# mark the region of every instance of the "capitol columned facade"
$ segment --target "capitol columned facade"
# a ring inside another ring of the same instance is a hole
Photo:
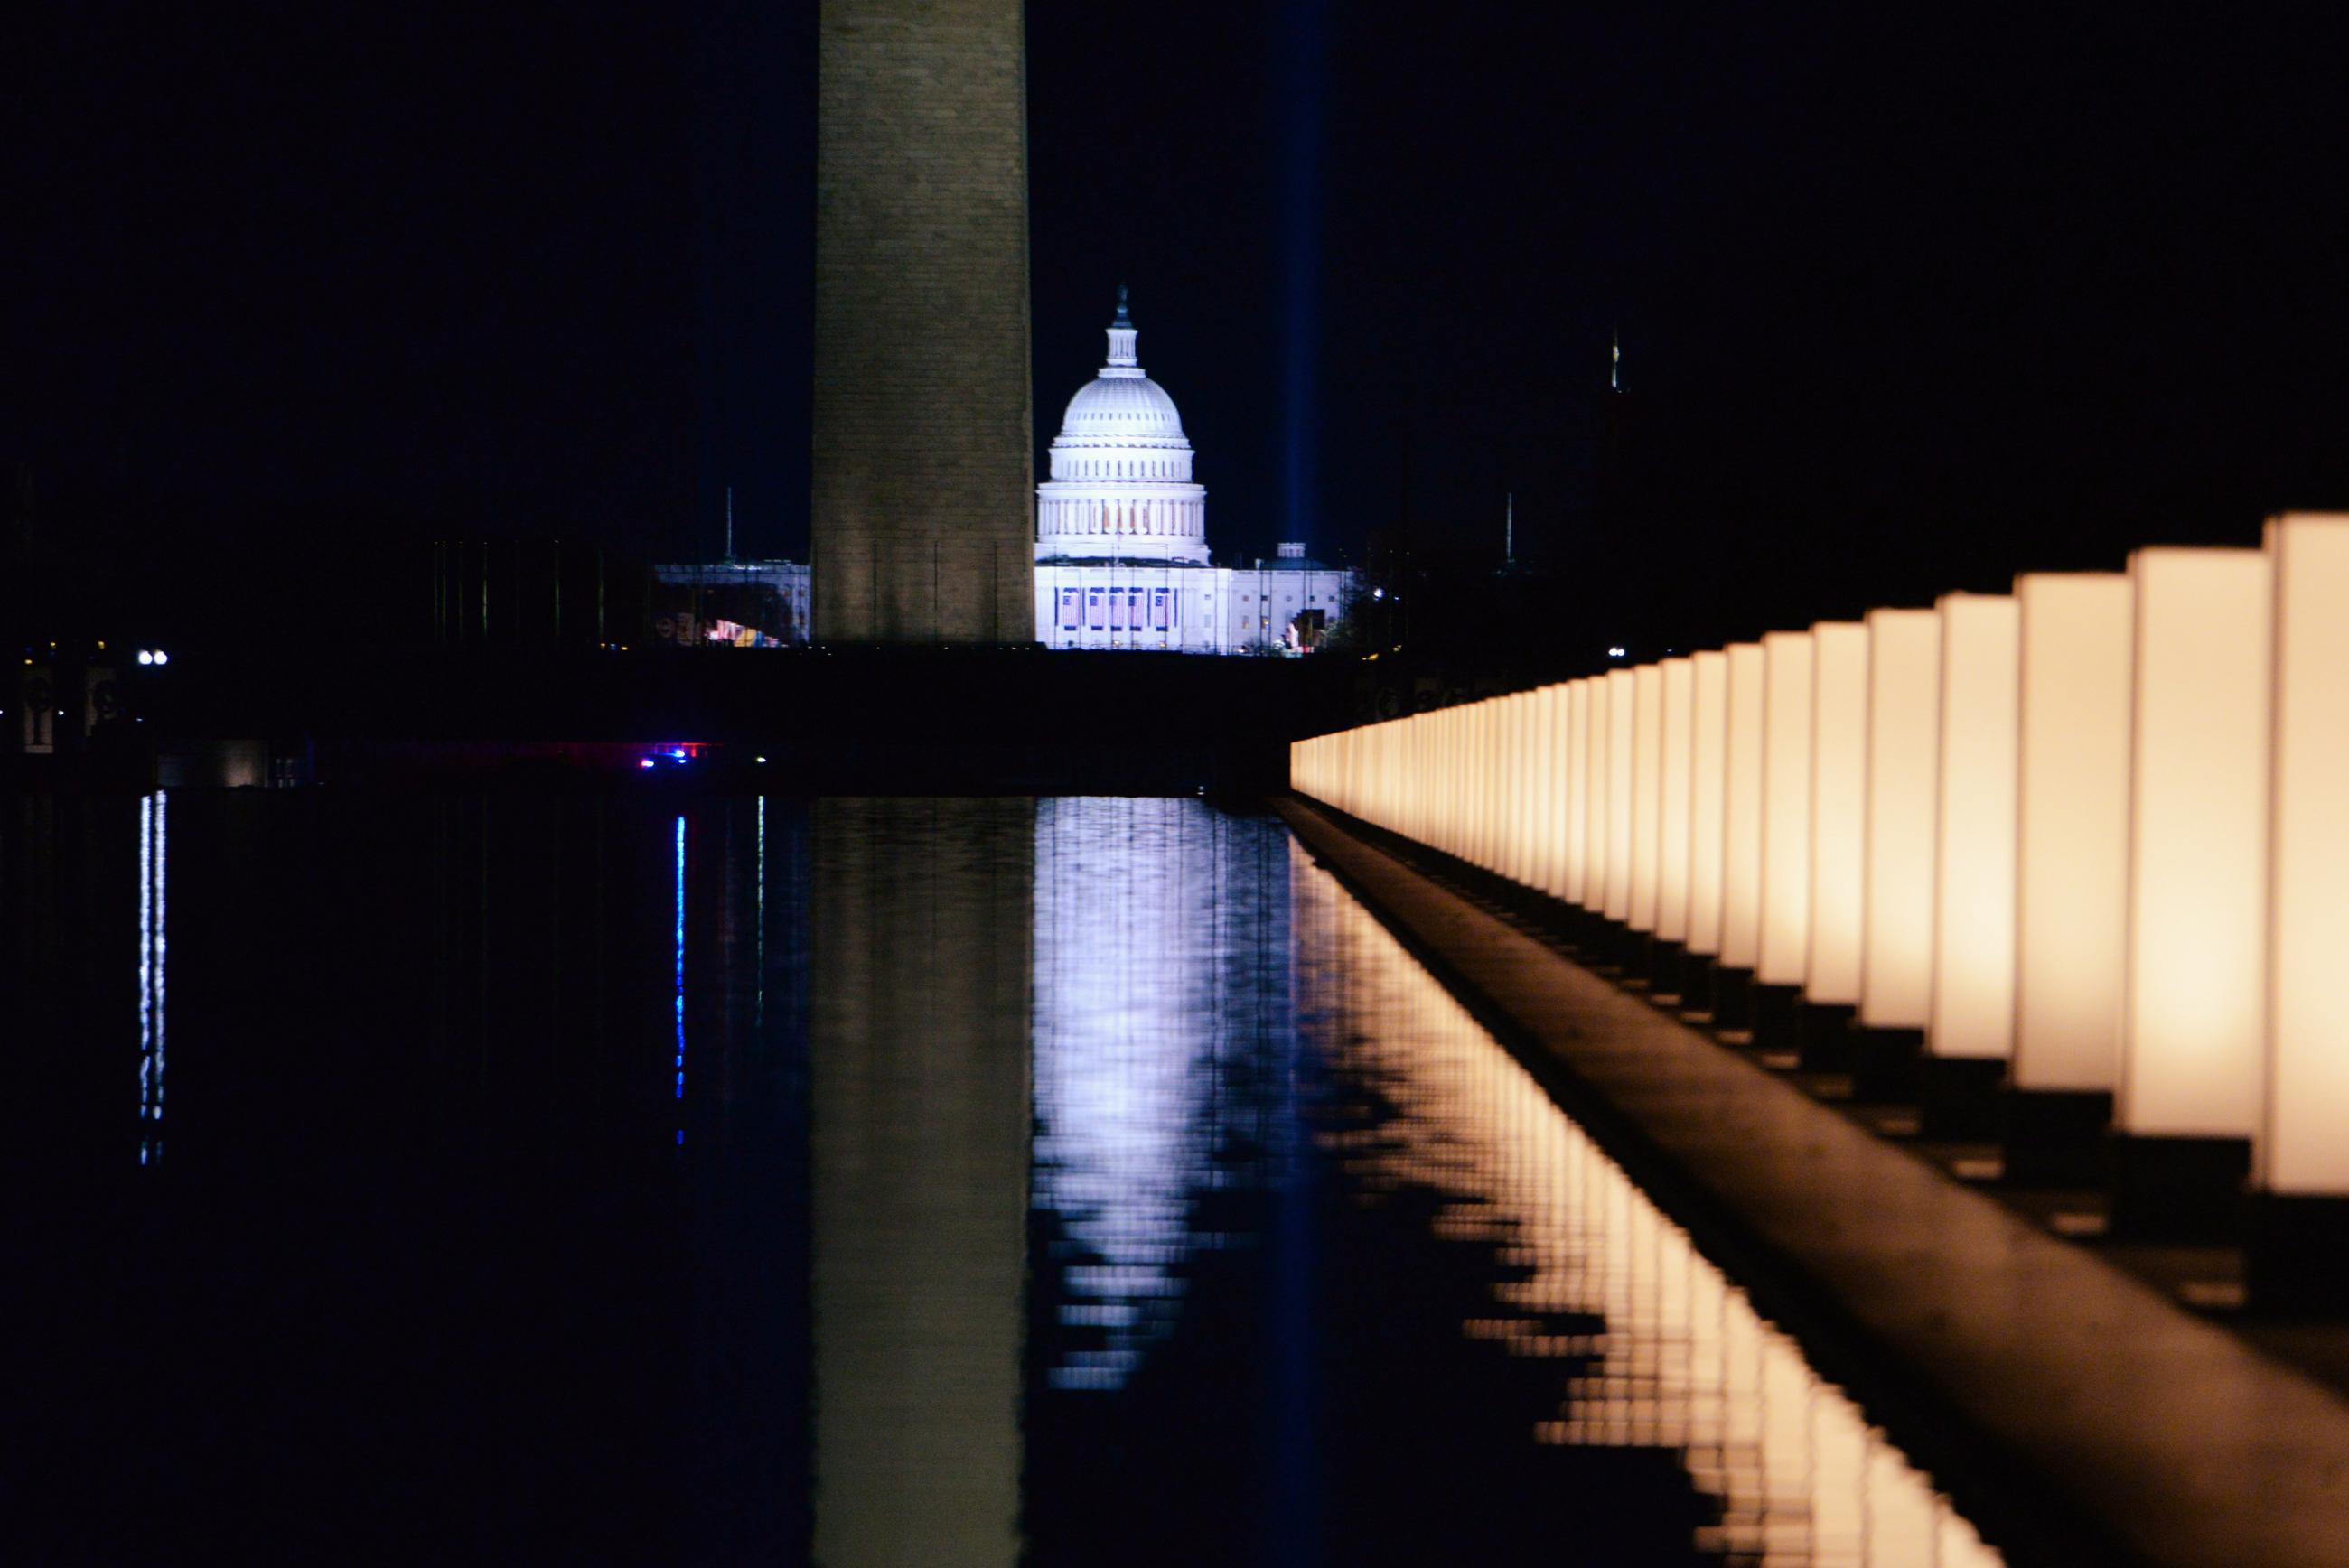
[[[1135,331],[1122,288],[1103,367],[1072,397],[1050,451],[1050,478],[1038,487],[1036,549],[1037,639],[1048,647],[1150,650],[1216,654],[1308,652],[1342,613],[1354,574],[1306,560],[1301,544],[1281,544],[1275,559],[1247,567],[1211,565],[1205,525],[1206,491],[1193,477],[1194,454],[1174,400],[1138,365]]]

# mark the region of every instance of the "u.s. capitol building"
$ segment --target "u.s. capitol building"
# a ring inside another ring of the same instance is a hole
[[[1275,559],[1246,567],[1211,565],[1205,525],[1206,491],[1193,477],[1194,453],[1173,398],[1139,366],[1135,334],[1123,289],[1108,336],[1108,363],[1071,397],[1050,452],[1050,478],[1038,487],[1036,549],[1036,638],[1048,647],[1152,650],[1215,654],[1307,652],[1340,616],[1353,585],[1353,573],[1307,561],[1300,544],[1280,544]]]
[[[1211,564],[1205,526],[1206,491],[1193,477],[1194,453],[1173,398],[1143,373],[1135,356],[1135,333],[1122,290],[1103,367],[1071,397],[1050,454],[1050,478],[1038,487],[1035,539],[1035,638],[1046,647],[1239,655],[1309,653],[1346,611],[1357,574],[1308,560],[1302,544],[1280,543],[1274,559],[1245,566]],[[657,612],[657,634],[663,641],[757,646],[806,644],[812,624],[812,574],[808,563],[732,558],[730,521],[727,558],[720,562],[656,566],[668,600]]]

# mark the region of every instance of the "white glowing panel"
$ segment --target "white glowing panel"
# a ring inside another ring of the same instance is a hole
[[[1758,958],[1761,908],[1764,770],[1764,655],[1761,644],[1737,644],[1726,649],[1726,729],[1722,934],[1718,959],[1725,966],[1752,969]]]
[[[1457,853],[1456,841],[1457,810],[1463,787],[1461,772],[1463,755],[1459,743],[1457,709],[1446,709],[1430,716],[1436,722],[1431,737],[1431,757],[1434,783],[1428,803],[1435,846],[1448,852]]]
[[[1551,861],[1549,822],[1556,813],[1550,809],[1552,779],[1548,763],[1548,742],[1552,729],[1548,692],[1539,687],[1525,695],[1527,710],[1527,758],[1522,774],[1526,797],[1520,810],[1526,844],[1523,865],[1523,881],[1537,890],[1547,890]]]
[[[1608,673],[1607,821],[1607,859],[1604,913],[1609,920],[1626,921],[1630,913],[1632,869],[1635,683],[1630,670],[1618,668]]]
[[[1587,861],[1588,739],[1590,682],[1584,678],[1569,684],[1567,719],[1567,796],[1566,806],[1567,861],[1564,897],[1570,904],[1583,904]]]
[[[1526,712],[1520,723],[1520,736],[1526,755],[1517,759],[1517,880],[1528,887],[1540,887],[1543,870],[1543,837],[1541,833],[1541,804],[1543,800],[1543,752],[1540,748],[1543,721],[1540,689],[1517,694],[1517,706]]]
[[[1483,848],[1485,803],[1487,788],[1485,747],[1485,743],[1486,704],[1488,699],[1481,699],[1466,707],[1464,717],[1465,754],[1472,770],[1472,785],[1465,798],[1468,857],[1474,863],[1478,860]]]
[[[2271,520],[2267,534],[2276,576],[2272,933],[2269,1085],[2263,1133],[2256,1142],[2261,1184],[2281,1193],[2349,1196],[2349,1140],[2342,1132],[2349,1109],[2349,1014],[2343,1011],[2341,981],[2349,950],[2349,516],[2300,514]]]
[[[1438,830],[1437,847],[1455,855],[1462,851],[1459,837],[1460,803],[1464,799],[1466,754],[1461,732],[1461,711],[1456,708],[1444,711],[1436,738],[1435,759],[1440,783],[1433,806]]]
[[[1475,783],[1471,797],[1471,861],[1481,869],[1490,869],[1491,823],[1492,805],[1496,794],[1495,774],[1497,770],[1494,719],[1495,703],[1489,697],[1475,703],[1470,709],[1471,754],[1475,770]]]
[[[1544,741],[1547,719],[1543,691],[1538,688],[1522,694],[1520,700],[1524,709],[1523,738],[1525,750],[1517,774],[1522,795],[1516,812],[1523,844],[1520,853],[1519,880],[1537,889],[1543,882],[1547,841],[1543,829],[1544,784],[1546,776]]]
[[[1868,630],[1860,623],[1820,623],[1812,629],[1814,645],[1809,918],[1805,994],[1814,1003],[1855,1006],[1860,998],[1863,924]]]
[[[1873,1027],[1922,1029],[1930,1019],[1935,894],[1935,844],[1939,769],[1940,619],[1936,610],[1878,610],[1868,613],[1868,737],[1861,1022]]]
[[[1605,676],[1590,678],[1586,747],[1586,874],[1583,907],[1596,913],[1605,912],[1609,838],[1609,746],[1611,731],[1609,709],[1613,687]]]
[[[1523,728],[1525,704],[1522,694],[1511,694],[1495,703],[1500,733],[1501,768],[1495,797],[1494,861],[1496,872],[1514,881],[1522,881],[1521,861],[1525,836],[1519,831],[1518,814],[1526,799],[1521,781],[1525,750]]]
[[[2015,580],[2021,625],[2015,1026],[2012,1076],[2025,1089],[2110,1090],[2117,1084],[2126,954],[2132,602],[2130,580],[2121,573],[2032,573]]]
[[[1489,705],[1492,713],[1493,753],[1495,762],[1488,805],[1488,863],[1495,873],[1514,879],[1517,842],[1514,829],[1515,810],[1519,797],[1516,778],[1520,753],[1518,721],[1521,706],[1516,696],[1494,698]]]
[[[1517,758],[1514,769],[1510,806],[1511,835],[1514,841],[1511,876],[1521,884],[1538,887],[1541,839],[1538,830],[1541,697],[1537,689],[1517,694],[1512,700],[1517,710]]]
[[[1547,748],[1547,781],[1545,807],[1549,848],[1549,870],[1544,891],[1556,899],[1567,899],[1573,799],[1570,759],[1572,683],[1561,683],[1547,689],[1549,714],[1546,742]]]
[[[1634,931],[1651,932],[1655,929],[1661,875],[1662,807],[1662,671],[1658,665],[1641,665],[1633,671],[1634,692],[1631,875],[1628,923]]]
[[[1660,830],[1659,877],[1655,931],[1660,940],[1683,944],[1688,937],[1691,876],[1694,665],[1692,658],[1666,659],[1661,665],[1661,820]]]
[[[1754,977],[1764,984],[1800,984],[1806,976],[1808,919],[1810,793],[1814,648],[1812,633],[1781,632],[1764,636],[1765,692],[1763,733],[1763,811],[1760,942]]]
[[[1715,955],[1721,949],[1726,778],[1728,658],[1722,651],[1707,651],[1693,655],[1691,740],[1691,794],[1687,949],[1699,955]]]
[[[2129,562],[2136,590],[2130,913],[2118,1123],[2134,1135],[2250,1137],[2260,1119],[2265,1025],[2272,573],[2262,552],[2162,548],[2138,551]]]
[[[1501,875],[1508,875],[1508,769],[1516,750],[1516,740],[1509,737],[1516,709],[1506,696],[1485,698],[1485,754],[1493,767],[1485,784],[1485,866]]]
[[[1932,1055],[1947,1057],[2002,1058],[2010,1055],[2013,1024],[2015,831],[2019,735],[2019,607],[2012,596],[1958,593],[1943,596],[1939,810],[1936,840],[1936,901],[1933,993],[1927,1044]]]

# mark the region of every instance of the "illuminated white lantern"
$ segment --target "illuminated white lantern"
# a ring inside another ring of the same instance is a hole
[[[1493,746],[1496,765],[1488,803],[1490,817],[1488,855],[1492,871],[1504,877],[1510,875],[1514,859],[1514,845],[1511,826],[1515,799],[1514,777],[1518,751],[1516,727],[1518,706],[1514,695],[1491,698]]]
[[[1459,801],[1459,709],[1444,709],[1427,716],[1436,721],[1428,732],[1428,842],[1452,855],[1452,826]]]
[[[1541,883],[1543,837],[1540,830],[1543,772],[1542,737],[1545,715],[1541,691],[1537,688],[1521,694],[1523,753],[1517,771],[1517,794],[1513,813],[1519,842],[1516,878],[1526,886],[1537,888]]]
[[[1506,875],[1510,856],[1509,818],[1514,795],[1512,780],[1516,748],[1515,733],[1516,702],[1510,696],[1489,699],[1490,750],[1495,763],[1487,796],[1488,818],[1486,863],[1496,874]]]
[[[2031,573],[2016,578],[2021,649],[2015,1005],[2012,1082],[2024,1091],[2110,1092],[2117,1082],[2126,953],[2133,595],[2128,577],[2118,573]]]
[[[1493,870],[1493,849],[1496,840],[1495,809],[1500,792],[1498,743],[1498,702],[1489,697],[1477,702],[1473,708],[1475,728],[1474,751],[1478,771],[1474,799],[1475,822],[1471,859],[1481,870]]]
[[[1554,899],[1567,900],[1573,796],[1570,766],[1571,683],[1561,683],[1548,688],[1549,719],[1547,734],[1548,780],[1545,795],[1546,829],[1549,844],[1549,869],[1544,890]]]
[[[1588,738],[1591,682],[1579,678],[1569,685],[1567,717],[1566,870],[1564,898],[1571,904],[1584,904],[1588,854]]]
[[[1487,697],[1479,704],[1481,732],[1480,751],[1487,769],[1479,798],[1480,823],[1478,843],[1478,863],[1484,870],[1499,871],[1498,851],[1503,841],[1502,810],[1506,791],[1506,702],[1501,697]]]
[[[1548,764],[1548,744],[1553,727],[1548,689],[1537,687],[1525,696],[1527,710],[1527,758],[1521,774],[1525,797],[1520,808],[1521,829],[1526,843],[1521,880],[1536,891],[1546,891],[1550,865],[1550,839],[1547,830],[1549,815],[1550,788],[1553,781]]]
[[[1865,918],[1860,1022],[1876,1029],[1922,1030],[1930,1017],[1931,981],[1936,819],[1939,773],[1940,621],[1936,610],[1876,610],[1865,618],[1869,635],[1869,702]]]
[[[1630,913],[1633,832],[1635,684],[1631,670],[1617,669],[1608,672],[1607,817],[1607,857],[1604,913],[1609,921],[1626,922]]]
[[[1685,944],[1689,933],[1693,754],[1694,660],[1683,657],[1664,660],[1661,669],[1661,771],[1659,870],[1655,933],[1660,941]]]
[[[1762,903],[1764,693],[1764,652],[1761,644],[1734,644],[1727,649],[1724,837],[1722,933],[1719,960],[1724,967],[1751,970],[1758,964]]]
[[[1652,933],[1655,927],[1661,875],[1662,810],[1662,672],[1659,665],[1648,664],[1633,670],[1633,757],[1630,889],[1627,923],[1635,932]]]
[[[1528,889],[1540,887],[1543,839],[1539,830],[1542,771],[1541,731],[1544,717],[1541,691],[1537,688],[1519,694],[1516,699],[1520,709],[1520,753],[1512,807],[1513,833],[1517,844],[1513,877]]]
[[[1780,632],[1764,636],[1765,690],[1764,721],[1761,929],[1755,979],[1761,985],[1796,985],[1805,978],[1808,921],[1810,790],[1814,643],[1809,632]]]
[[[2117,1125],[2137,1139],[2248,1140],[2261,1119],[2265,1028],[2270,795],[2272,572],[2266,553],[2246,550],[2150,548],[2130,557],[2136,593],[2130,906]]]
[[[1716,956],[1721,953],[1728,731],[1728,655],[1721,651],[1705,651],[1693,655],[1692,734],[1690,841],[1687,950],[1701,956]]]
[[[1504,763],[1496,801],[1497,839],[1495,855],[1495,870],[1513,882],[1524,881],[1522,860],[1526,842],[1520,818],[1528,799],[1523,780],[1528,750],[1525,726],[1527,706],[1524,693],[1514,693],[1500,699]]]
[[[1612,729],[1609,712],[1614,686],[1609,677],[1591,677],[1586,750],[1586,872],[1584,907],[1595,914],[1605,914],[1608,875],[1610,764],[1609,755]]]
[[[1464,859],[1464,827],[1471,758],[1465,738],[1465,708],[1457,707],[1444,711],[1441,738],[1436,758],[1441,781],[1436,805],[1440,828],[1438,848]]]
[[[1820,623],[1812,631],[1814,647],[1809,916],[1805,995],[1815,1004],[1856,1006],[1861,987],[1868,699],[1868,630],[1860,623]]]
[[[2002,1061],[2011,1052],[2013,1016],[2015,859],[2019,675],[2019,609],[2012,596],[1954,593],[1940,600],[1941,624],[1941,694],[1933,988],[1926,1048],[1935,1057]]]
[[[1463,708],[1463,724],[1470,783],[1464,803],[1466,856],[1472,864],[1479,861],[1483,847],[1485,802],[1487,786],[1488,758],[1485,742],[1487,699],[1478,699]]]
[[[2349,1012],[2344,1011],[2342,978],[2349,953],[2349,516],[2298,514],[2271,521],[2267,537],[2275,572],[2272,944],[2268,1094],[2257,1169],[2262,1187],[2282,1195],[2349,1198]]]
[[[1473,819],[1472,810],[1475,759],[1471,727],[1473,710],[1464,704],[1447,714],[1451,745],[1445,763],[1453,782],[1445,804],[1448,851],[1464,860],[1469,857],[1468,830]]]
[[[1512,699],[1516,711],[1516,760],[1513,771],[1510,813],[1513,851],[1510,856],[1511,877],[1522,885],[1535,885],[1539,881],[1535,866],[1541,841],[1534,827],[1538,799],[1538,760],[1539,695],[1537,690],[1518,694]]]

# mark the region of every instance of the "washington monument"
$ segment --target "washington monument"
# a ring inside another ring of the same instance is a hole
[[[812,515],[813,624],[818,641],[911,645],[1025,643],[1034,640],[1031,412],[1023,7],[1020,0],[823,0],[821,19]]]

